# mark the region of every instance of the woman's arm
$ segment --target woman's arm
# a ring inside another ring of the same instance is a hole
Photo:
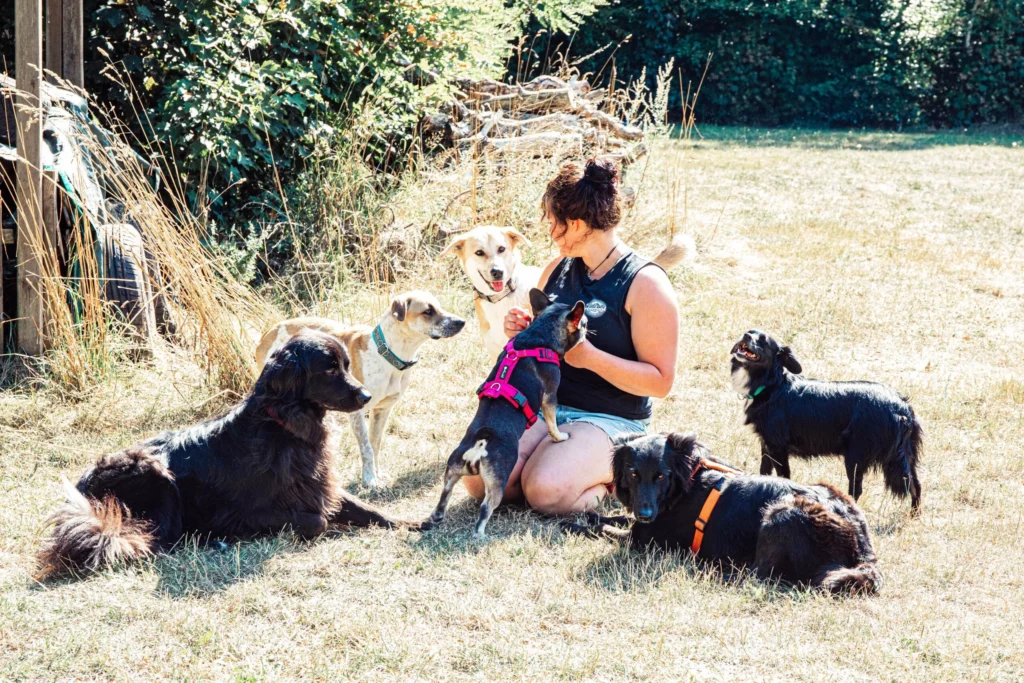
[[[565,355],[565,360],[572,365],[593,371],[618,388],[635,395],[662,398],[668,395],[674,383],[678,348],[678,309],[674,293],[667,275],[659,268],[643,268],[635,277],[626,298],[626,310],[631,314],[631,335],[638,357],[637,361],[626,360],[599,350],[586,340]]]
[[[507,337],[511,339],[528,326],[532,319],[532,312],[518,307],[514,307],[509,310],[504,320],[504,331]],[[561,256],[551,261],[543,270],[537,285],[537,287],[543,290],[554,269],[561,260]]]

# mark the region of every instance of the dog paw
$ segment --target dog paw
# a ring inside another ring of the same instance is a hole
[[[556,431],[555,433],[549,435],[552,441],[558,443],[566,441],[570,438],[570,435],[566,433],[560,431]]]
[[[589,535],[591,530],[589,526],[582,525],[571,521],[560,521],[559,526],[560,530],[564,533],[572,535]]]
[[[382,473],[374,474],[369,474],[363,473],[362,484],[364,488],[374,490],[382,489],[387,485],[388,477]]]

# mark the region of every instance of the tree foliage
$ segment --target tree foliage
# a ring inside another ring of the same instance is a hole
[[[944,29],[930,46],[929,57],[934,82],[924,105],[927,120],[937,125],[963,126],[988,123],[1024,122],[1024,5],[1018,0],[952,0],[950,9],[946,16]]]
[[[210,0],[87,0],[87,15],[94,17],[89,38],[88,88],[102,101],[116,103],[126,121],[145,120],[145,137],[164,142],[164,151],[186,177],[194,201],[212,200],[215,218],[280,210],[281,188],[294,176],[319,139],[330,136],[336,123],[350,119],[356,107],[372,101],[380,143],[389,150],[411,132],[417,105],[429,99],[437,89],[417,87],[403,77],[404,64],[423,64],[444,72],[493,73],[507,53],[507,39],[519,32],[515,9],[487,0],[391,2],[382,0],[244,0],[228,3]]]
[[[598,53],[583,63],[583,68],[598,72],[613,53],[617,76],[624,81],[637,77],[644,67],[675,59],[685,81],[698,82],[709,55],[713,55],[697,109],[701,119],[720,123],[774,125],[794,123],[824,125],[897,127],[905,125],[1021,121],[1024,21],[1020,2],[1013,0],[949,0],[926,18],[935,25],[926,26],[910,0],[614,0],[591,17],[570,41],[574,55]],[[679,95],[677,91],[672,109],[679,115]],[[561,48],[569,45],[569,36],[561,36]]]

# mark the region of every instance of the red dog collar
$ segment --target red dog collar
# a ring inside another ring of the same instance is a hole
[[[538,417],[529,404],[525,396],[509,383],[509,379],[519,360],[528,357],[533,358],[540,362],[546,362],[560,365],[557,354],[546,348],[537,348],[517,350],[513,348],[513,340],[510,340],[504,350],[504,354],[496,373],[495,379],[484,384],[478,392],[478,398],[504,398],[521,410],[527,419],[527,428],[531,427],[537,421]]]

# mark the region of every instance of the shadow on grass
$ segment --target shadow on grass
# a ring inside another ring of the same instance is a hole
[[[153,561],[153,568],[159,577],[156,592],[178,599],[201,598],[217,594],[235,584],[262,573],[267,562],[275,557],[300,551],[306,544],[297,542],[291,533],[282,533],[253,540],[225,543],[216,541],[206,544],[194,537],[184,539],[170,552],[156,557]]]
[[[489,546],[529,535],[542,536],[557,544],[563,543],[556,519],[540,516],[521,504],[502,505],[495,510],[486,528],[487,538],[482,541],[474,540],[473,534],[479,514],[479,502],[472,499],[465,499],[449,507],[446,519],[441,526],[421,534],[419,539],[409,544],[413,551],[434,559],[459,556],[476,553]]]
[[[971,132],[958,131],[898,132],[875,130],[841,130],[790,128],[764,128],[701,126],[699,137],[695,131],[691,143],[697,148],[705,146],[782,147],[805,149],[842,149],[876,151],[904,151],[965,145],[978,146],[1017,147],[1024,150],[1024,130],[1010,127],[997,127]],[[678,129],[672,136],[678,137]]]
[[[680,570],[692,578],[699,572],[689,558],[684,559],[680,553],[656,550],[646,551],[636,551],[620,546],[610,546],[610,552],[599,555],[591,560],[582,567],[573,569],[570,573],[570,578],[584,583],[592,587],[612,592],[643,592],[656,588],[661,581]]]
[[[408,497],[419,495],[428,490],[435,489],[440,490],[442,471],[433,463],[428,463],[418,468],[404,471],[381,488],[369,489],[363,487],[360,479],[352,479],[346,483],[346,489],[359,497],[375,504],[389,503]]]
[[[760,579],[748,569],[698,562],[686,551],[667,551],[654,548],[639,551],[620,546],[604,539],[609,545],[610,550],[593,558],[581,567],[573,568],[569,575],[571,580],[579,581],[591,587],[614,593],[642,593],[655,589],[663,582],[681,574],[689,581],[709,590],[733,591],[758,602],[774,602],[778,600],[803,601],[821,593],[804,585],[793,585],[777,581]]]

